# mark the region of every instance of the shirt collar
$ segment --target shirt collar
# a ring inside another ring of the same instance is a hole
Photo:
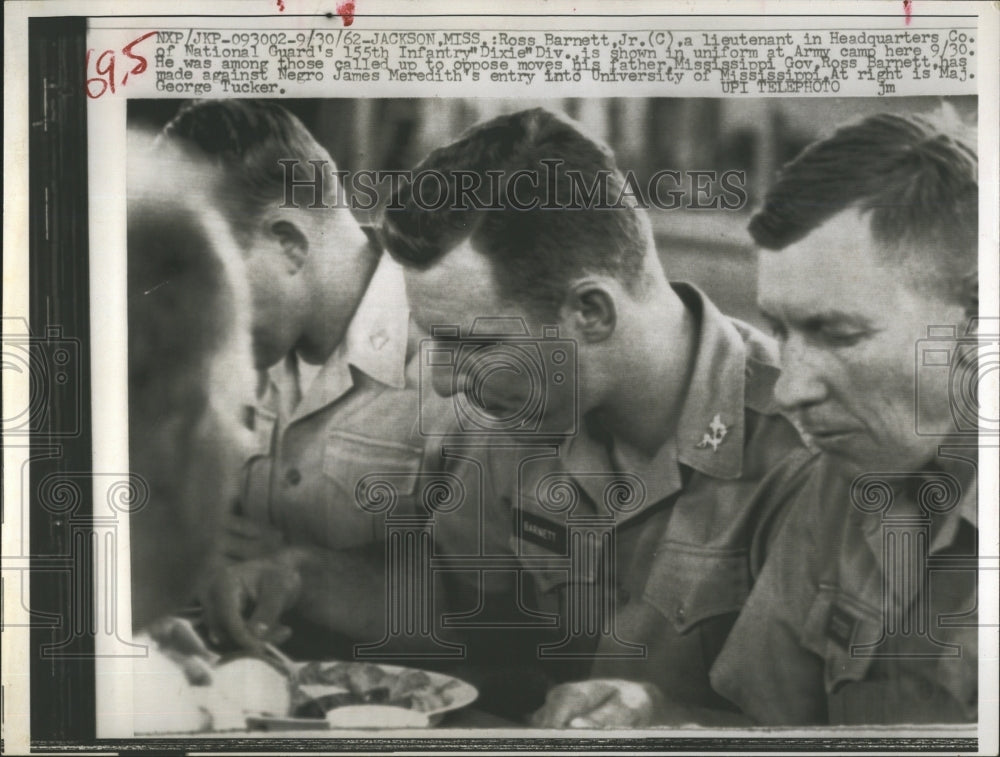
[[[978,497],[977,485],[978,449],[976,445],[965,447],[958,445],[943,445],[938,448],[937,465],[942,472],[950,474],[956,478],[961,489],[960,498],[956,506],[951,511],[944,513],[930,544],[931,553],[938,552],[951,546],[958,538],[961,521],[967,521],[974,529],[978,528],[978,515],[977,511]]]
[[[392,388],[401,389],[406,385],[405,373],[409,340],[409,312],[402,269],[389,255],[383,253],[342,339],[293,410],[290,420],[297,420],[336,401],[353,386],[354,382],[350,369],[352,365],[373,379]],[[290,362],[294,359],[290,356],[268,370],[272,387],[282,396],[294,390],[290,383],[290,376],[298,373],[290,370]],[[276,404],[273,394],[269,404]]]
[[[678,424],[677,439],[677,453],[679,461],[709,476],[730,479],[741,477],[743,464],[746,364],[746,349],[743,339],[731,321],[693,285],[675,283],[674,289],[695,316],[699,325],[695,360]]]
[[[344,351],[342,359],[381,383],[397,389],[405,388],[405,373],[409,332],[409,311],[402,268],[387,254],[383,253],[364,295],[349,325],[343,341]]]
[[[645,506],[655,504],[683,487],[680,462],[714,478],[737,478],[742,475],[746,350],[741,336],[731,322],[695,286],[675,282],[672,286],[694,316],[697,324],[695,355],[690,381],[685,393],[675,438],[664,443],[651,460],[645,461],[625,459],[618,453],[609,454],[609,440],[586,431],[568,441],[565,456],[567,471],[613,470],[634,474],[640,478],[646,488]],[[603,497],[603,482],[586,477],[577,477],[577,483],[597,502]]]
[[[907,513],[936,520],[929,545],[929,553],[934,554],[951,547],[957,540],[962,520],[967,521],[973,528],[977,528],[977,477],[975,473],[975,457],[970,458],[961,454],[950,454],[942,449],[935,463],[909,477],[908,483],[921,480],[921,473],[927,474],[929,480],[938,475],[953,478],[960,489],[958,502],[953,508],[936,515],[925,510],[914,498],[915,492],[893,487],[893,496],[902,498],[900,511],[896,513],[896,518]],[[855,512],[854,516],[862,518],[862,530],[871,550],[881,566],[882,559],[885,513],[865,515]],[[955,463],[961,460],[972,466],[971,470],[962,470],[964,466]],[[947,494],[947,487],[943,486],[936,490]],[[886,474],[886,482],[892,484],[891,474]],[[928,499],[932,499],[935,494],[927,493]],[[971,455],[977,454],[973,447]]]

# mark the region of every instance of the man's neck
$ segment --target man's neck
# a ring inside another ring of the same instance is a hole
[[[379,262],[380,254],[372,247],[363,232],[355,226],[356,235],[352,233],[345,243],[352,245],[350,250],[337,250],[327,253],[336,256],[336,263],[323,269],[327,274],[322,281],[313,281],[313,295],[302,336],[295,348],[299,356],[308,363],[323,364],[340,344],[367,290]]]
[[[652,458],[664,443],[676,434],[678,421],[687,395],[696,352],[698,324],[694,315],[669,288],[668,293],[657,308],[651,310],[647,325],[635,347],[629,351],[631,358],[620,373],[621,379],[608,395],[606,401],[592,413],[592,418],[615,439],[616,446],[633,450],[639,455]]]

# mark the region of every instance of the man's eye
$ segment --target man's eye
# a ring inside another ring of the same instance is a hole
[[[787,337],[787,328],[780,322],[772,318],[766,317],[765,320],[771,335],[776,339],[783,342]]]
[[[832,346],[837,347],[848,347],[856,345],[867,336],[867,332],[856,332],[828,331],[824,330],[819,333],[822,339]]]

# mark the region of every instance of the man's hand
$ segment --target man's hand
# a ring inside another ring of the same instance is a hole
[[[203,583],[199,598],[203,607],[210,635],[215,641],[229,640],[241,647],[259,654],[265,643],[281,644],[290,636],[290,629],[279,624],[280,618],[298,602],[302,589],[302,580],[298,566],[286,553],[276,553],[270,557],[221,566]]]
[[[181,666],[190,685],[210,685],[212,676],[211,668],[219,660],[219,656],[208,649],[189,621],[180,617],[166,616],[152,623],[146,630],[165,655]]]
[[[532,725],[544,728],[594,728],[639,727],[656,724],[661,716],[665,697],[653,684],[616,679],[595,679],[585,681],[563,684],[553,687],[548,693],[545,704],[532,716]]]

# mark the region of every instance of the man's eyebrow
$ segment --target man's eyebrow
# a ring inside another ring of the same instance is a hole
[[[831,324],[846,325],[870,330],[874,325],[869,319],[862,315],[834,309],[827,310],[798,314],[794,313],[790,314],[796,321],[805,324],[820,325]]]
[[[766,305],[765,303],[758,301],[757,304],[758,311],[763,315],[765,319],[775,322],[779,322],[782,320],[779,316],[775,314],[773,310]]]
[[[778,322],[784,321],[797,326],[818,327],[830,324],[846,325],[864,329],[873,329],[875,325],[869,319],[862,315],[836,309],[817,310],[801,309],[790,307],[781,308],[781,315],[777,314],[764,303],[758,303],[758,309],[765,318]]]

